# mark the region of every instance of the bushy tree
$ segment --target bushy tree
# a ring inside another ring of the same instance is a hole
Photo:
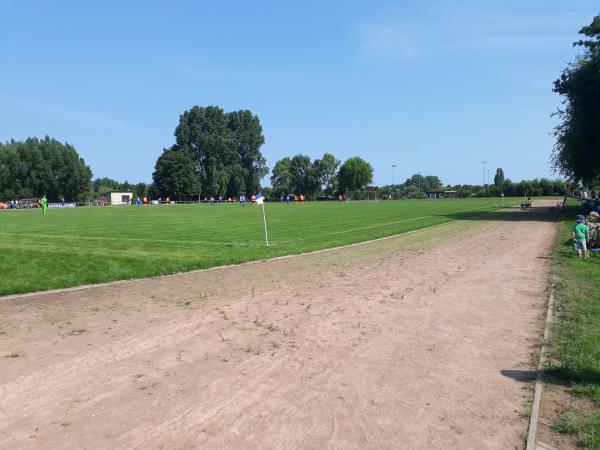
[[[443,186],[441,181],[438,176],[430,175],[424,176],[420,174],[414,174],[403,183],[402,186],[405,190],[412,190],[424,192],[439,191]]]
[[[363,159],[359,157],[353,157],[346,160],[340,167],[337,177],[339,185],[339,191],[344,192],[347,190],[358,190],[362,189],[372,182],[373,178],[373,169],[371,165]]]
[[[323,158],[312,161],[310,157],[302,154],[298,154],[292,157],[285,157],[277,161],[272,171],[271,182],[274,196],[283,196],[289,194],[303,195],[308,198],[314,198],[322,192],[327,193],[331,193],[335,182],[337,165],[339,165],[339,160],[329,153],[325,153]]]
[[[340,164],[340,161],[333,155],[329,153],[325,153],[321,159],[315,160],[313,164],[315,169],[317,179],[321,189],[327,195],[331,195],[333,192],[336,180],[337,171]]]
[[[276,162],[272,170],[272,175],[270,177],[273,195],[281,197],[292,193],[292,177],[290,169],[291,169],[291,157],[284,157]]]
[[[242,110],[226,114],[228,122],[228,128],[234,135],[234,141],[236,153],[236,162],[230,166],[230,177],[235,181],[231,188],[238,193],[244,192],[255,193],[260,190],[260,181],[268,172],[265,159],[260,150],[265,141],[259,119],[248,110]]]
[[[194,169],[194,161],[190,154],[185,150],[165,150],[161,156],[157,160],[153,177],[155,186],[154,187],[159,196],[166,197],[182,198],[180,196],[196,195],[200,192],[200,186],[199,179]]]
[[[180,120],[175,132],[176,143],[170,150],[187,152],[193,160],[193,167],[203,196],[236,196],[242,194],[250,195],[259,191],[260,181],[268,172],[265,160],[260,150],[265,141],[259,119],[248,110],[225,113],[221,108],[214,106],[203,107],[195,106],[180,116]],[[155,181],[156,187],[160,185]]]
[[[564,175],[576,181],[591,183],[599,179],[600,175],[600,16],[596,16],[590,25],[582,28],[579,33],[586,37],[573,45],[583,47],[584,52],[565,68],[560,77],[554,83],[554,91],[564,97],[564,108],[556,112],[561,121],[555,130],[556,141],[552,157],[553,166]]]
[[[315,197],[319,189],[319,181],[316,166],[307,155],[298,154],[292,157],[290,163],[291,185],[290,187],[294,194],[301,195],[311,198]]]
[[[50,201],[57,201],[62,199],[75,201],[84,200],[91,190],[91,183],[92,171],[78,154],[74,147],[67,143],[62,143],[49,137],[43,139],[29,138],[23,142],[11,141],[0,145],[0,199],[6,200],[31,197],[40,197],[45,194]]]

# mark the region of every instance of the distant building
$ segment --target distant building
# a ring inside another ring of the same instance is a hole
[[[110,197],[110,205],[126,205],[130,203],[133,198],[133,192],[128,192],[112,191],[108,193]]]
[[[448,190],[446,191],[430,191],[426,192],[427,198],[432,199],[452,198],[456,198],[457,191]]]

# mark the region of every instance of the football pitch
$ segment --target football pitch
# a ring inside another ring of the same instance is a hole
[[[39,210],[0,211],[0,295],[20,293],[124,279],[137,278],[243,262],[327,248],[398,234],[435,225],[498,208],[499,199],[469,199],[465,200],[419,200],[364,202],[307,202],[303,205],[271,203],[265,205],[270,245],[266,248],[261,207],[241,207],[237,204],[152,206],[142,208],[130,207],[101,207],[66,209],[51,209],[45,217]]]

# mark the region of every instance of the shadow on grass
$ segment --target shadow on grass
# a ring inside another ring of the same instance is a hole
[[[475,213],[473,211],[467,212],[460,212],[444,214],[439,215],[456,220],[492,221],[523,221],[556,222],[560,221],[564,214],[547,207],[532,207],[530,208],[521,210],[520,208],[506,208],[500,211],[481,212]]]
[[[560,386],[570,386],[573,384],[578,384],[595,385],[600,387],[600,372],[594,369],[585,368],[575,369],[557,366],[559,367],[550,367],[542,370],[541,377],[543,382],[547,384],[552,384]],[[538,375],[538,370],[516,370],[506,369],[499,372],[504,376],[520,382],[526,382],[535,381]]]

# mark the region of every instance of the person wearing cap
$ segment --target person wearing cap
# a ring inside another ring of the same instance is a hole
[[[587,246],[587,242],[590,236],[588,227],[585,223],[585,217],[582,215],[576,215],[576,223],[572,229],[572,233],[573,241],[577,250],[580,259],[585,258],[589,258]]]

